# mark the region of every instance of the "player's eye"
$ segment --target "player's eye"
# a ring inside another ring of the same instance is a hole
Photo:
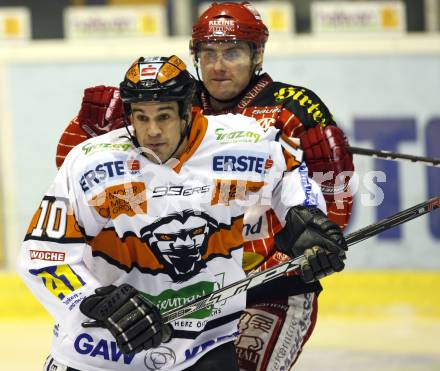
[[[241,51],[235,48],[231,49],[229,49],[225,51],[224,50],[223,56],[226,60],[231,61],[238,59],[241,55]]]
[[[135,118],[136,121],[141,122],[146,122],[148,121],[148,117],[146,115],[140,114],[135,114],[134,118]]]
[[[159,114],[158,120],[161,121],[166,121],[170,119],[170,115],[168,113],[164,113],[160,115]]]
[[[172,236],[168,234],[156,234],[156,238],[160,241],[169,241],[173,240]]]
[[[191,232],[191,235],[192,237],[203,234],[204,232],[204,228],[195,228],[197,229],[193,229]]]
[[[202,50],[200,53],[200,59],[206,62],[215,62],[216,58],[217,58],[217,54],[215,51],[211,50]]]

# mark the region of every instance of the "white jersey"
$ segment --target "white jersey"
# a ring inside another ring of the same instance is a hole
[[[128,283],[140,291],[164,312],[246,277],[242,268],[243,214],[250,205],[263,204],[274,209],[279,219],[283,221],[288,208],[301,204],[310,204],[303,177],[298,172],[298,163],[276,140],[277,130],[271,127],[265,132],[253,118],[237,115],[228,115],[205,117],[199,114],[195,117],[186,150],[179,159],[160,165],[151,162],[136,149],[124,128],[88,140],[71,151],[33,218],[22,246],[18,268],[26,283],[55,319],[52,355],[60,362],[83,371],[185,369],[217,345],[236,339],[238,318],[245,307],[245,292],[212,307],[200,310],[172,323],[174,330],[173,339],[157,348],[130,355],[122,354],[110,332],[102,328],[83,328],[80,324],[88,319],[79,310],[80,302],[98,287]]]

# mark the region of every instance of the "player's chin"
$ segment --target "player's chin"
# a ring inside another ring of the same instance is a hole
[[[234,90],[228,89],[223,87],[219,87],[217,88],[212,90],[212,93],[210,90],[210,95],[215,99],[219,100],[220,101],[226,101],[234,99],[239,93]]]

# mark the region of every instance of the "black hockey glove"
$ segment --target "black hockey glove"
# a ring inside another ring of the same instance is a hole
[[[348,248],[342,233],[338,225],[328,219],[326,215],[319,209],[314,207],[295,206],[288,210],[286,217],[286,225],[279,233],[275,235],[275,243],[278,250],[292,257],[297,257],[303,254],[305,258],[300,264],[302,278],[306,282],[311,282],[317,280],[334,272],[341,271],[345,265],[343,261],[346,257],[345,252]]]
[[[112,285],[96,289],[95,294],[88,297],[83,300],[80,305],[80,309],[83,314],[95,320],[82,323],[83,327],[100,327],[107,328],[112,334],[116,340],[117,345],[124,354],[135,353],[152,348],[157,347],[163,342],[169,341],[172,336],[172,327],[164,322],[157,307],[147,299],[137,290],[129,284],[124,284],[118,287]]]

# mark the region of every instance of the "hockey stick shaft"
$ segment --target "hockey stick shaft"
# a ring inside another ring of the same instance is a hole
[[[427,157],[421,156],[417,156],[399,153],[381,150],[375,150],[357,147],[348,146],[347,148],[350,153],[360,155],[368,156],[390,160],[394,160],[397,161],[401,160],[405,160],[413,162],[422,162],[430,166],[440,166],[440,159],[438,158]]]
[[[165,312],[162,316],[165,323],[169,323],[194,312],[225,300],[231,297],[249,290],[249,289],[267,282],[275,278],[280,277],[286,273],[297,270],[301,261],[304,257],[300,256],[258,273],[250,275],[246,278],[226,286],[209,294],[203,296],[183,306]],[[347,235],[345,238],[348,246],[350,246],[376,235],[384,231],[416,218],[432,211],[440,206],[440,196],[437,196],[424,202],[404,210],[378,222]]]

